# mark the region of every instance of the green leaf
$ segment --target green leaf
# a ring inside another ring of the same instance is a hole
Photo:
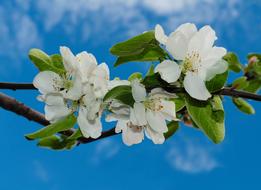
[[[115,87],[108,92],[107,93],[104,98],[103,100],[104,102],[109,101],[114,99],[118,100],[127,105],[133,106],[134,102],[135,102],[132,95],[132,91],[131,86],[126,85],[123,85]]]
[[[55,66],[57,68],[64,70],[63,59],[61,55],[59,54],[54,54],[50,56],[53,66]]]
[[[29,57],[30,59],[36,66],[40,71],[46,71],[46,70],[55,72],[59,74],[61,74],[65,71],[63,69],[59,68],[56,67],[53,63],[52,59],[44,52],[39,49],[31,49],[29,52]],[[55,64],[57,64],[56,62]]]
[[[152,63],[149,69],[146,74],[146,76],[150,76],[154,75],[154,65]]]
[[[113,46],[110,50],[110,51],[113,55],[120,56],[125,56],[136,55],[142,53],[147,46],[153,41],[155,40],[155,38],[154,31],[149,31],[134,37],[128,40],[117,44]]]
[[[174,135],[179,128],[179,122],[177,121],[172,121],[167,124],[168,128],[168,131],[165,133],[164,134],[165,139],[167,139]]]
[[[199,128],[215,143],[219,143],[223,141],[225,135],[224,118],[224,112],[222,102],[219,96],[215,96],[211,99],[213,100],[205,101],[200,101],[190,98],[192,97],[186,96],[185,101],[186,101],[186,105],[188,112],[192,119]]]
[[[60,137],[56,135],[51,135],[53,136],[50,136],[43,138],[38,141],[37,145],[41,147],[48,148],[53,150],[57,150],[70,149],[74,147],[76,145],[77,141],[75,139],[73,140],[67,140]]]
[[[127,56],[122,56],[118,57],[114,65],[115,67],[120,65],[124,63],[131,62],[142,62],[153,61],[157,61],[161,58],[165,57],[165,53],[164,52],[161,48],[156,46],[157,47],[147,47],[142,50],[144,51],[139,52],[139,53]]]
[[[258,77],[258,78],[250,80],[248,80],[248,86],[243,89],[245,91],[253,93],[256,93],[260,90],[261,86],[261,77]]]
[[[241,71],[242,70],[242,66],[236,54],[232,52],[228,52],[223,58],[225,60],[229,63],[229,69],[237,73]]]
[[[33,133],[29,134],[26,135],[26,138],[30,140],[42,138],[47,137],[62,131],[65,131],[72,128],[75,125],[76,121],[76,117],[72,114],[65,118],[47,126]]]
[[[225,72],[217,75],[209,81],[206,81],[206,86],[209,91],[210,92],[214,92],[219,90],[224,87],[225,84],[227,80],[228,76],[228,71]]]
[[[136,79],[142,80],[142,73],[138,72],[134,72],[136,73],[131,74],[128,79],[130,81],[134,81],[132,80]]]
[[[145,85],[146,88],[151,89],[157,87],[162,87],[170,85],[166,82],[167,81],[162,80],[159,73],[154,73],[156,74],[146,76],[142,81],[141,83],[144,85]]]
[[[249,114],[255,114],[255,110],[248,102],[241,98],[232,98],[232,100],[234,104],[238,109],[244,113]]]
[[[184,98],[178,97],[179,98],[175,98],[171,99],[175,102],[176,113],[177,112],[184,108],[185,106],[185,102]]]
[[[233,81],[232,86],[233,88],[238,89],[242,89],[246,88],[249,84],[248,80],[247,82],[247,77],[243,76],[244,77],[240,77]]]

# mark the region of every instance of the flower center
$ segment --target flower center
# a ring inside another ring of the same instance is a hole
[[[144,106],[149,109],[153,111],[161,111],[163,108],[161,101],[161,99],[159,98],[155,98],[153,99],[148,99],[144,101]]]
[[[198,52],[192,51],[192,53],[191,54],[187,54],[187,55],[184,60],[183,63],[183,67],[182,72],[185,73],[189,71],[192,72],[198,72],[198,68],[200,67],[201,59],[201,58]]]

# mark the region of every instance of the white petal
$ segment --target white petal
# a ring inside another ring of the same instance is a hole
[[[187,72],[186,76],[185,76],[183,84],[185,89],[191,97],[192,97],[199,100],[206,100],[211,97],[211,95],[208,91],[203,80],[197,75],[191,72]]]
[[[136,125],[141,126],[146,125],[147,123],[145,113],[145,108],[143,104],[141,103],[134,103],[134,108],[133,106],[134,113],[136,120],[137,124],[136,122]]]
[[[59,105],[55,106],[57,105],[52,106],[48,105],[45,105],[45,109],[44,107],[45,112],[45,116],[48,121],[53,122],[54,122],[61,119],[65,117],[71,113],[71,110],[66,107],[68,106],[64,105]]]
[[[83,82],[88,82],[88,80],[91,75],[91,74],[96,67],[97,67],[97,63],[96,59],[93,55],[88,53],[85,51],[82,52],[76,55],[76,56],[79,61],[79,63],[78,68],[81,75],[82,81]]]
[[[115,130],[116,133],[119,133],[126,128],[127,128],[127,121],[125,120],[119,120],[116,125]]]
[[[161,112],[164,116],[166,120],[170,121],[173,120],[177,120],[176,116],[175,103],[173,101],[161,100],[161,104],[162,108]]]
[[[169,83],[176,82],[180,76],[181,72],[181,70],[178,64],[173,61],[169,60],[166,60],[162,62],[155,67],[155,72],[158,72],[163,80],[164,80]]]
[[[181,32],[183,32],[181,33],[185,35],[187,40],[190,40],[192,37],[197,31],[197,26],[196,28],[195,24],[189,23],[185,23],[181,25],[175,30]]]
[[[164,31],[161,25],[157,24],[155,28],[155,37],[158,42],[165,45],[167,41],[168,37],[166,36]]]
[[[89,136],[93,138],[97,138],[101,135],[102,129],[102,125],[100,119],[101,118],[98,118],[94,120],[88,120],[86,114],[87,116],[87,110],[84,108],[80,108],[79,113],[77,120],[77,121],[82,133],[83,133],[84,137],[86,137],[88,138]]]
[[[125,85],[130,85],[130,81],[126,80],[115,79],[110,81],[109,81],[108,85],[108,89],[111,89],[118,86]]]
[[[140,80],[133,80],[131,84],[132,88],[132,95],[135,101],[137,102],[144,101],[146,97],[146,90],[144,86],[145,85],[143,85],[138,81]]]
[[[160,112],[153,111],[148,109],[147,111],[146,109],[146,118],[150,127],[155,131],[158,132],[163,133],[168,131],[167,125],[166,124],[165,119]]]
[[[61,87],[62,80],[59,75],[51,71],[43,71],[36,75],[33,81],[33,85],[43,94],[49,93],[58,92],[60,87]]]
[[[137,128],[136,130],[136,126],[132,126],[132,128],[128,127],[124,127],[122,131],[122,139],[124,143],[125,144],[129,146],[134,145],[132,144],[137,144],[141,143],[144,138],[144,133],[142,128],[138,127]]]
[[[216,62],[217,63],[211,66],[213,67],[209,67],[206,71],[206,75],[205,80],[208,81],[212,79],[215,75],[223,73],[227,70],[228,66],[227,62],[222,59],[220,59],[220,60]]]
[[[62,95],[63,94],[47,94],[44,99],[44,102],[48,105],[65,105],[64,99]]]
[[[217,38],[215,32],[210,26],[206,25],[207,26],[202,27],[191,39],[188,46],[188,53],[197,52],[203,57],[205,57],[207,53],[212,47],[214,43]]]
[[[80,76],[76,74],[75,79],[71,82],[73,82],[72,87],[70,89],[66,90],[63,91],[64,97],[71,100],[76,100],[80,99],[80,98],[82,95],[82,85]]]
[[[152,129],[150,127],[146,127],[146,136],[153,141],[154,144],[163,144],[165,140],[164,134],[162,133],[156,132]]]
[[[174,32],[168,39],[166,43],[166,48],[175,59],[180,60],[184,60],[185,57],[187,52],[188,46],[188,41],[185,35],[181,32],[177,31],[178,32]]]
[[[70,73],[74,72],[78,64],[78,61],[74,55],[68,47],[62,46],[60,48],[60,52],[63,59],[63,64],[65,68],[66,71]]]

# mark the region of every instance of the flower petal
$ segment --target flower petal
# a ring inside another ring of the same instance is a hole
[[[147,123],[145,113],[145,108],[143,104],[142,103],[138,103],[136,102],[133,107],[134,113],[136,120],[136,124],[134,125],[143,126],[141,125],[146,125]]]
[[[175,103],[173,101],[161,100],[161,104],[162,108],[161,112],[165,118],[165,119],[169,121],[176,120],[177,120],[176,115]]]
[[[76,100],[80,99],[80,98],[82,95],[82,86],[81,79],[79,75],[76,75],[75,79],[73,81],[72,87],[67,90],[64,90],[63,93],[65,98],[72,100]]]
[[[96,59],[92,54],[88,53],[85,51],[82,52],[76,55],[77,58],[79,62],[78,69],[81,75],[82,81],[83,82],[88,82],[88,80],[91,75],[91,74],[96,67],[97,67],[97,63]]]
[[[184,60],[185,57],[187,52],[188,46],[188,40],[185,35],[181,32],[179,31],[175,31],[177,32],[172,33],[168,39],[166,43],[166,48],[175,59],[180,60]]]
[[[158,42],[164,45],[166,44],[168,37],[166,36],[164,31],[161,25],[157,24],[155,28],[155,37]]]
[[[122,129],[122,139],[124,143],[125,144],[129,146],[134,145],[132,144],[137,144],[141,143],[144,138],[144,135],[143,128],[135,126],[130,126],[132,127],[127,126]]]
[[[35,77],[33,81],[33,85],[40,91],[40,93],[44,94],[58,92],[61,86],[62,81],[61,77],[57,74],[51,71],[45,71],[38,73]]]
[[[183,23],[185,24],[181,24],[176,30],[177,31],[182,32],[183,35],[185,35],[187,40],[190,40],[192,37],[197,31],[197,26],[196,28],[195,24],[189,23]]]
[[[214,43],[217,38],[214,30],[208,25],[202,27],[191,39],[188,45],[188,53],[191,54],[194,52],[200,53],[201,57],[205,57],[207,54],[210,48],[212,48],[212,47]]]
[[[155,72],[158,72],[163,80],[164,80],[169,83],[176,82],[180,76],[181,72],[181,70],[178,64],[173,61],[169,60],[166,60],[162,62],[155,67]]]
[[[82,133],[84,137],[89,138],[87,137],[97,138],[101,135],[102,129],[102,125],[99,117],[94,120],[88,120],[87,117],[87,110],[83,107],[82,106],[79,110],[79,114],[77,120],[79,126]]]
[[[186,76],[185,76],[183,84],[185,89],[191,97],[192,97],[199,100],[206,100],[211,97],[211,95],[208,91],[203,80],[197,75],[191,72],[187,72]]]
[[[205,80],[208,81],[210,80],[218,74],[222,74],[223,73],[228,69],[228,65],[226,61],[222,59],[220,59],[220,60],[216,62],[217,63],[213,65],[206,70],[206,75]]]
[[[52,123],[57,121],[65,117],[70,114],[71,114],[71,110],[67,108],[68,107],[64,104],[65,105],[45,105],[44,111],[45,109],[45,118]]]
[[[150,127],[146,127],[145,130],[146,133],[145,133],[148,138],[152,140],[154,144],[163,144],[165,140],[164,134],[162,133],[156,132],[152,129]]]
[[[78,63],[78,61],[74,55],[68,47],[62,46],[60,48],[60,52],[63,59],[63,64],[65,68],[65,70],[69,73],[71,73],[75,71]]]
[[[109,80],[108,87],[109,90],[115,87],[123,85],[130,85],[130,81],[126,80],[115,79],[110,81]]]
[[[133,80],[131,84],[132,88],[132,95],[135,101],[137,102],[144,101],[146,97],[146,90],[144,86],[145,85],[143,85],[138,81],[140,80]]]
[[[146,118],[149,125],[154,131],[162,133],[167,132],[168,130],[165,120],[165,119],[160,112],[153,111],[148,109],[147,111],[146,109]]]

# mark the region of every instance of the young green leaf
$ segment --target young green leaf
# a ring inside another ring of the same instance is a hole
[[[55,66],[57,68],[64,70],[63,60],[61,55],[59,54],[54,54],[50,56],[53,66]]]
[[[217,75],[209,81],[206,81],[206,85],[207,89],[211,92],[214,92],[219,90],[224,87],[225,84],[227,80],[228,76],[228,71],[225,72]]]
[[[40,71],[45,71],[47,70],[55,72],[59,74],[61,74],[65,71],[62,69],[57,67],[53,64],[53,60],[44,52],[39,49],[31,49],[29,52],[29,57],[30,59],[36,66]]]
[[[237,73],[238,73],[242,70],[242,66],[236,54],[232,52],[228,52],[223,58],[225,60],[229,63],[229,69]]]
[[[177,121],[172,121],[167,124],[168,130],[165,134],[164,132],[164,136],[166,140],[167,139],[174,135],[179,128],[179,122]]]
[[[223,141],[225,135],[224,118],[224,112],[222,102],[219,96],[215,96],[211,99],[213,100],[205,101],[198,101],[188,96],[186,96],[185,101],[186,101],[186,105],[188,112],[192,119],[199,128],[215,143],[219,143]]]
[[[233,88],[238,89],[242,89],[247,88],[247,87],[249,84],[248,80],[247,82],[247,77],[243,76],[244,77],[240,77],[233,81],[232,86]]]
[[[176,112],[177,112],[184,108],[185,106],[185,102],[184,98],[178,97],[179,98],[175,98],[171,99],[175,102],[175,106]]]
[[[72,114],[65,118],[47,126],[33,133],[25,135],[27,139],[32,140],[47,137],[62,131],[65,131],[72,128],[75,125],[76,121],[76,117]]]
[[[136,72],[132,74],[128,77],[129,82],[130,81],[132,81],[136,79],[141,80],[142,80],[142,73],[138,72]]]
[[[38,146],[54,150],[59,150],[70,149],[74,147],[76,145],[77,141],[74,139],[75,140],[70,140],[64,139],[56,135],[52,135],[52,136],[45,137],[39,140],[37,144]]]
[[[127,56],[122,56],[118,57],[114,65],[115,67],[120,65],[124,63],[131,62],[142,62],[153,61],[157,61],[161,58],[164,58],[165,56],[165,54],[163,50],[159,47],[153,47],[147,46],[149,47],[145,47],[143,51],[136,54],[131,55]]]
[[[241,98],[232,98],[232,100],[234,104],[238,109],[244,113],[249,114],[255,114],[255,110],[248,102]]]
[[[127,105],[128,105],[132,106],[134,103],[135,102],[133,98],[132,93],[131,86],[125,85],[123,85],[115,87],[108,92],[107,93],[102,101],[107,102],[114,99],[118,100]]]
[[[249,80],[248,81],[248,86],[242,89],[245,91],[253,93],[256,93],[260,90],[261,86],[261,77],[257,77],[257,78]]]
[[[110,50],[110,51],[113,55],[120,56],[125,56],[136,55],[142,53],[147,46],[154,40],[155,40],[155,36],[154,31],[149,31],[134,37],[128,40],[117,44],[113,46]]]

